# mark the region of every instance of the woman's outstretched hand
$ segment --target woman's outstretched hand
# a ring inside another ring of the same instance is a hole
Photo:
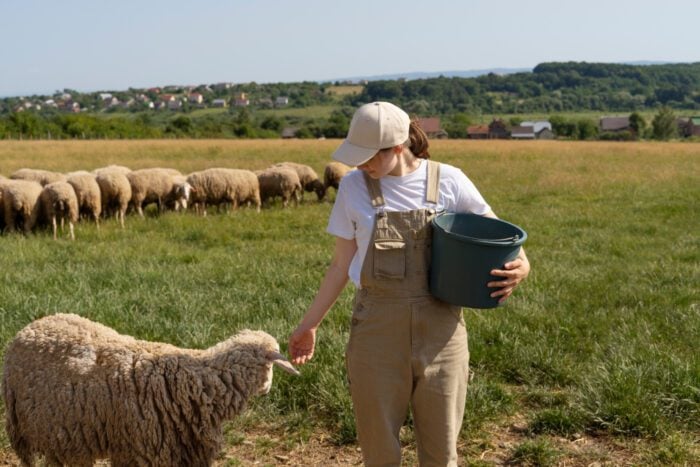
[[[528,259],[524,254],[512,261],[505,264],[503,269],[493,269],[490,274],[503,278],[503,280],[492,281],[487,284],[490,287],[500,289],[491,293],[491,297],[499,297],[499,303],[503,303],[513,292],[520,282],[528,276],[530,271],[530,265]]]
[[[296,365],[302,365],[308,362],[313,356],[315,347],[316,329],[314,328],[309,329],[297,328],[292,334],[289,339],[288,346],[288,350],[291,362]]]

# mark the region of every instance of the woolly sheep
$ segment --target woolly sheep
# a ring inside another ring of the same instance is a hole
[[[41,206],[39,202],[42,187],[38,182],[23,180],[8,180],[3,182],[2,187],[2,196],[5,224],[8,232],[13,232],[17,226],[21,226],[24,232],[28,234],[32,229],[39,218],[40,210]]]
[[[5,354],[3,385],[6,413],[6,429],[12,446],[24,464],[31,464],[35,455],[44,456],[47,464],[91,466],[96,459],[111,458],[111,466],[210,466],[220,450],[222,439],[222,423],[242,413],[249,397],[266,393],[271,389],[273,363],[292,373],[299,373],[279,352],[279,346],[273,337],[261,331],[243,331],[225,341],[204,350],[182,349],[169,344],[137,340],[74,314],[58,314],[39,319],[21,330],[10,343]]]
[[[191,188],[189,184],[180,172],[174,169],[164,168],[148,168],[130,172],[126,176],[131,186],[132,193],[131,198],[131,202],[141,217],[143,217],[143,207],[148,204],[152,203],[156,203],[160,211],[164,210],[167,205],[173,203],[176,207],[180,206],[187,207],[187,203],[189,199]]]
[[[325,187],[314,170],[310,166],[292,162],[283,162],[275,165],[276,166],[289,167],[294,169],[298,175],[304,191],[309,192],[315,192],[319,201],[323,199],[325,195]]]
[[[131,186],[126,176],[119,170],[101,170],[96,176],[96,181],[100,189],[100,193],[103,215],[109,215],[114,214],[116,219],[120,222],[121,227],[124,228],[124,218],[132,195]]]
[[[66,181],[66,176],[60,173],[37,169],[22,168],[10,175],[10,178],[16,180],[24,180],[37,182],[44,186],[49,183],[57,181]]]
[[[259,183],[256,174],[248,170],[220,168],[212,168],[188,174],[187,181],[192,187],[192,204],[197,212],[202,208],[202,213],[206,216],[207,205],[214,205],[218,207],[224,203],[231,203],[233,209],[244,203],[253,203],[259,212],[261,203]]]
[[[94,220],[99,229],[99,218],[102,210],[101,193],[99,185],[94,174],[87,172],[76,172],[67,175],[67,182],[72,185],[77,197],[79,210],[80,213]]]
[[[71,240],[75,240],[74,233],[74,224],[78,221],[79,213],[78,200],[72,185],[67,182],[60,181],[47,184],[43,189],[40,196],[40,200],[44,214],[52,227],[54,240],[57,239],[57,222],[60,218],[61,228],[67,220],[69,227],[69,233]]]
[[[300,200],[302,189],[300,180],[296,171],[290,168],[284,167],[273,167],[255,172],[259,180],[261,201],[264,202],[269,199],[273,199],[278,196],[282,198],[283,206],[287,207],[289,200],[293,199],[297,204]]]
[[[354,169],[346,165],[336,161],[330,161],[326,166],[324,172],[324,184],[326,191],[330,186],[338,190],[340,180],[350,171]]]

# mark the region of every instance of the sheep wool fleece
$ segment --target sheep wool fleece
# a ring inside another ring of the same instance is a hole
[[[399,431],[406,417],[409,403],[412,409],[420,466],[457,466],[456,442],[461,426],[466,396],[469,358],[466,329],[460,308],[440,301],[431,296],[428,285],[428,272],[430,261],[431,222],[436,210],[425,208],[401,212],[385,212],[382,208],[384,201],[379,182],[364,174],[375,212],[375,227],[361,271],[361,287],[356,294],[353,310],[351,331],[346,353],[347,370],[359,438],[365,466],[399,466],[401,462]],[[437,202],[439,186],[439,164],[429,161],[426,198],[427,204]]]

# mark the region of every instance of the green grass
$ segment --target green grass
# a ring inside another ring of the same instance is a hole
[[[435,158],[463,167],[501,217],[523,226],[529,235],[526,246],[533,273],[503,308],[492,310],[465,310],[473,373],[462,436],[466,440],[485,436],[486,425],[520,413],[527,419],[529,433],[538,437],[512,452],[512,463],[543,465],[554,463],[564,455],[547,444],[546,437],[589,433],[623,439],[642,439],[649,463],[700,463],[695,444],[700,430],[700,240],[700,156],[689,145],[573,143],[435,143]],[[230,215],[214,214],[202,219],[189,213],[129,218],[124,232],[109,220],[99,232],[90,224],[77,225],[75,242],[53,241],[45,231],[26,238],[14,235],[0,236],[0,342],[2,349],[19,329],[38,317],[57,312],[75,312],[138,338],[165,341],[185,347],[207,347],[244,327],[265,329],[283,344],[310,303],[330,259],[332,240],[324,231],[331,204],[307,202],[296,208],[243,209]],[[317,355],[297,379],[278,372],[272,393],[254,401],[248,415],[232,423],[226,440],[235,445],[247,428],[265,421],[301,442],[316,429],[329,430],[337,443],[351,442],[356,436],[344,371],[344,347],[347,339],[352,293],[348,287],[320,329]],[[210,163],[242,167],[280,160],[305,161],[319,170],[337,142],[257,143],[201,142],[124,144],[125,152],[118,153],[119,142],[109,142],[108,160],[134,166],[145,161],[191,170]],[[69,145],[52,147],[51,167],[64,164],[73,170],[79,150]],[[21,153],[16,145],[0,147],[0,156]],[[32,166],[40,167],[41,154],[34,151]]]

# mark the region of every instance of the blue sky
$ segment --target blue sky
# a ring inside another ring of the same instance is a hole
[[[615,62],[645,60],[677,62],[700,61],[697,34],[700,0],[588,0],[584,1],[544,0],[529,2],[509,0],[360,0],[344,1],[322,0],[201,0],[197,1],[127,0],[109,2],[98,0],[0,0],[0,96],[48,93],[67,87],[81,91],[114,90],[172,84],[197,84],[221,82],[283,82],[416,72],[497,68],[530,68],[543,61]]]

